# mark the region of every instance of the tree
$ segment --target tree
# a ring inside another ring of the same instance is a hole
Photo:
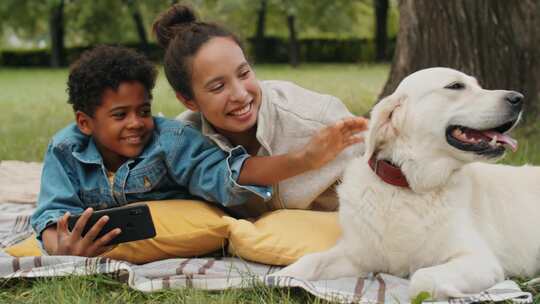
[[[29,0],[3,0],[0,4],[0,17],[2,21],[2,30],[11,29],[19,38],[34,40],[33,38],[41,36],[48,36],[48,43],[51,53],[51,57],[50,62],[52,67],[57,67],[65,63],[64,39],[65,33],[65,21],[64,16],[65,4],[64,0],[33,1]]]
[[[68,37],[71,42],[76,45],[94,45],[102,43],[120,43],[128,41],[136,41],[138,37],[133,25],[129,7],[122,1],[95,0],[91,1],[72,1],[71,5],[66,9]]]
[[[287,25],[289,33],[289,63],[294,67],[298,66],[299,62],[299,43],[297,37],[296,26],[295,21],[296,17],[296,13],[294,7],[290,7],[287,11],[286,17],[287,19]]]
[[[435,66],[444,66],[454,68],[476,77],[482,86],[491,89],[503,89],[516,90],[526,94],[525,124],[530,127],[540,112],[540,17],[540,2],[533,0],[482,0],[470,1],[464,0],[444,1],[422,0],[399,0],[400,24],[396,50],[390,74],[381,96],[385,96],[391,93],[405,76],[419,69]]]
[[[30,39],[35,36],[48,29],[48,20],[41,16],[48,16],[49,10],[48,6],[41,2],[39,3],[34,3],[30,0],[4,0],[0,2],[0,21],[0,30],[4,31],[9,30],[11,31],[19,37],[25,39]]]
[[[148,48],[148,42],[146,29],[143,20],[143,18],[135,0],[123,0],[124,4],[128,6],[128,10],[129,9],[132,16],[139,39],[140,45],[141,43],[141,47],[145,52]]]
[[[47,47],[51,50],[51,63],[56,66],[67,63],[63,57],[65,53],[64,46],[86,46],[101,43],[131,43],[138,41],[143,47],[148,44],[148,28],[153,19],[169,5],[169,0],[124,0],[120,1],[98,0],[89,1],[55,0],[38,1],[28,0],[1,0],[0,5],[0,35],[4,32],[15,35],[31,46],[35,46],[45,38]]]
[[[387,45],[388,37],[387,28],[388,18],[389,0],[373,0],[375,15],[375,29],[376,61],[382,61],[386,60],[387,56]]]
[[[53,1],[50,9],[49,20],[50,44],[51,55],[50,59],[50,63],[51,67],[60,67],[64,65],[66,61],[65,59],[64,26],[64,0]]]
[[[300,63],[300,48],[298,39],[303,38],[370,38],[373,33],[373,12],[372,0],[319,0],[315,1],[295,0],[260,0],[256,1],[234,0],[199,0],[198,5],[194,5],[203,20],[211,20],[223,24],[243,38],[253,37],[255,43],[253,51],[257,59],[257,55],[268,51],[265,44],[258,41],[264,41],[268,43],[268,37],[277,37],[281,38],[288,37],[291,43],[290,62]],[[251,19],[250,16],[257,16]]]
[[[334,33],[338,32],[341,30],[346,31],[350,29],[354,19],[354,10],[356,3],[354,1],[342,0],[319,0],[314,2],[310,1],[274,0],[275,4],[286,18],[287,29],[289,40],[289,63],[294,67],[299,64],[300,56],[300,47],[298,39],[298,35],[299,29],[310,30],[318,32],[329,30]]]
[[[257,11],[257,20],[255,36],[255,59],[261,58],[265,48],[265,30],[266,22],[267,8],[268,0],[260,0],[260,5]]]

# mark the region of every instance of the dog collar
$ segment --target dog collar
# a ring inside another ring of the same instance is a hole
[[[394,165],[388,161],[380,159],[376,159],[377,154],[375,152],[370,159],[368,163],[370,167],[374,172],[378,176],[385,182],[391,185],[406,188],[410,188],[407,180],[400,168]]]

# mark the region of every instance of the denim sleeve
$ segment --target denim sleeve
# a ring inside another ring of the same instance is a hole
[[[70,177],[71,173],[71,169],[68,161],[60,149],[55,148],[50,143],[44,159],[43,168],[41,179],[41,186],[36,209],[31,218],[31,225],[39,241],[41,241],[41,235],[44,229],[57,222],[60,217],[64,215],[68,211],[73,214],[80,214],[83,210],[82,203],[78,195],[78,183],[74,182]]]
[[[223,151],[207,139],[198,131],[186,125],[181,133],[174,137],[174,142],[167,142],[165,146],[173,145],[167,155],[167,161],[172,175],[179,184],[187,187],[191,193],[208,201],[217,202],[227,207],[245,203],[252,192],[267,201],[272,197],[272,188],[268,186],[240,185],[237,181],[244,162],[249,156],[243,147],[239,146],[235,148],[228,153]]]

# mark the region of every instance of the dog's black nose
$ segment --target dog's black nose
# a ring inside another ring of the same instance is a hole
[[[514,91],[510,91],[505,97],[505,100],[511,104],[513,106],[520,106],[522,103],[524,96],[520,93]]]

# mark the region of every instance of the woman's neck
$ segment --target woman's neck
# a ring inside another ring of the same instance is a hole
[[[252,128],[246,131],[239,133],[222,130],[218,130],[218,132],[225,136],[231,143],[234,146],[240,145],[244,147],[250,155],[256,155],[260,147],[260,144],[256,137],[257,125],[254,125]]]

